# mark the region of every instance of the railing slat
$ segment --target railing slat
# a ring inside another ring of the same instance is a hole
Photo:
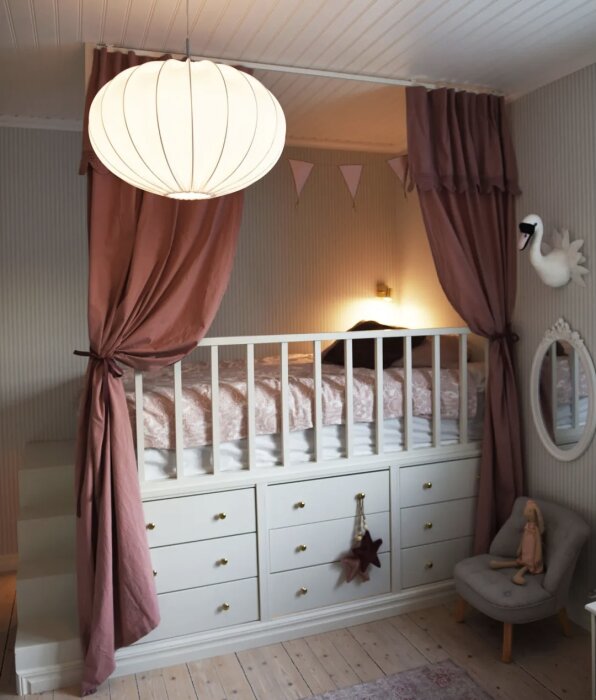
[[[354,418],[353,413],[353,356],[352,339],[345,339],[345,360],[344,364],[345,374],[345,424],[346,446],[346,454],[349,459],[353,456],[353,422]]]
[[[404,428],[404,450],[410,450],[413,446],[413,441],[412,436],[413,432],[412,401],[412,349],[411,336],[404,337],[404,377],[405,381],[404,400],[403,420]]]
[[[376,439],[376,454],[381,455],[384,451],[384,409],[383,366],[383,339],[378,336],[375,340],[375,417]]]
[[[247,396],[247,413],[248,457],[248,466],[249,470],[256,468],[256,427],[255,404],[255,378],[254,355],[254,344],[248,343],[246,347]]]
[[[440,383],[440,336],[433,336],[432,359],[432,394],[433,418],[432,422],[433,430],[433,446],[436,447],[440,446],[441,440],[441,406]]]
[[[183,423],[183,402],[181,360],[174,364],[174,403],[175,425],[175,447],[176,469],[176,479],[184,479],[184,446]]]
[[[289,419],[289,381],[288,358],[288,342],[281,342],[281,349],[281,419],[282,431],[281,435],[282,439],[282,463],[285,468],[290,465],[290,442]]]
[[[143,375],[141,371],[135,369],[135,417],[137,462],[138,476],[141,488],[145,481],[145,451],[144,428],[143,388]]]
[[[460,373],[459,382],[459,440],[460,444],[467,444],[468,440],[468,376],[467,353],[467,335],[459,335],[459,369]],[[479,405],[476,410],[479,410]]]
[[[313,343],[313,368],[314,392],[314,417],[315,439],[315,461],[320,463],[323,459],[323,439],[322,435],[323,423],[322,394],[322,374],[321,351],[321,341],[316,339]]]
[[[211,402],[212,424],[212,466],[213,474],[219,473],[220,467],[220,443],[221,439],[220,426],[219,378],[219,360],[218,345],[211,346]]]

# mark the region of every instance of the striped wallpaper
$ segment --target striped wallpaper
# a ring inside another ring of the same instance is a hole
[[[521,337],[518,352],[522,391],[526,463],[530,495],[553,500],[574,509],[585,517],[592,527],[596,527],[596,443],[579,459],[570,463],[559,462],[544,449],[533,426],[529,393],[530,370],[534,352],[546,329],[562,316],[582,335],[592,356],[596,357],[596,188],[596,64],[536,91],[513,103],[511,112],[523,194],[518,203],[519,219],[529,213],[539,213],[545,224],[545,237],[550,236],[553,227],[568,228],[573,238],[582,238],[590,275],[586,278],[587,288],[582,288],[572,283],[561,289],[549,288],[542,284],[529,261],[528,251],[520,253],[518,298],[515,316],[515,326]],[[574,613],[578,616],[590,590],[596,586],[596,537],[592,539],[580,562],[574,590]]]
[[[341,330],[366,317],[402,326],[459,325],[459,319],[448,304],[437,281],[415,195],[404,196],[383,155],[290,149],[286,155],[316,162],[297,206],[289,166],[285,157],[267,177],[248,190],[239,247],[230,285],[209,335],[213,336]],[[80,133],[0,128],[0,426],[0,556],[16,552],[17,470],[26,441],[70,438],[74,432],[76,398],[85,361],[72,356],[72,349],[86,347],[86,191],[84,179],[77,175]],[[336,164],[362,163],[364,168],[355,207]],[[381,279],[394,289],[394,301],[389,304],[373,298],[377,281]]]

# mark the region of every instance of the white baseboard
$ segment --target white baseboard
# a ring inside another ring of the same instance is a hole
[[[122,676],[257,647],[372,621],[449,602],[454,598],[453,582],[449,581],[400,592],[379,596],[372,599],[356,601],[276,619],[271,621],[250,623],[233,628],[213,630],[208,632],[152,642],[141,643],[119,650],[116,656],[117,666],[113,676]],[[82,661],[64,661],[58,665],[19,670],[17,676],[18,689],[21,694],[38,693],[78,683],[81,677]]]
[[[5,573],[16,572],[18,565],[18,554],[8,554],[6,555],[0,555],[0,574]]]

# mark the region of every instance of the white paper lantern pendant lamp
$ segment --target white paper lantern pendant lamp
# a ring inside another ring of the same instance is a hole
[[[243,189],[263,177],[279,159],[285,143],[285,117],[277,99],[255,78],[230,66],[205,60],[193,61],[172,60],[149,62],[123,71],[101,88],[91,104],[89,115],[89,135],[94,151],[105,166],[121,179],[142,190],[177,199],[205,199],[224,195]]]

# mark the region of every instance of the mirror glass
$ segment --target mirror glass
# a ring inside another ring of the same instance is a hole
[[[595,426],[594,400],[596,395],[594,366],[581,338],[561,318],[554,327],[548,330],[538,348],[534,360],[531,384],[533,414],[537,430],[546,448],[559,459],[569,461],[576,458],[585,450],[592,438]]]

